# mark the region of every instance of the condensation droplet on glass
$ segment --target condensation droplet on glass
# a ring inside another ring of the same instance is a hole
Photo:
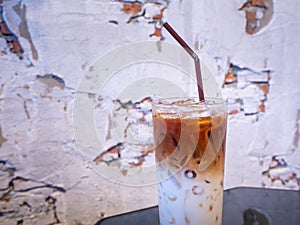
[[[186,170],[184,173],[185,176],[190,179],[196,178],[197,174],[195,171],[191,170]]]
[[[202,195],[204,193],[204,189],[201,187],[197,186],[193,186],[192,189],[193,194],[196,195]]]
[[[177,199],[177,197],[175,195],[171,194],[170,194],[167,196],[170,201],[176,201]]]
[[[169,221],[169,224],[175,224],[176,221],[175,221],[174,217],[171,217]]]

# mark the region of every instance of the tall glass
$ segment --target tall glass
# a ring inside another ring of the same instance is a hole
[[[182,225],[186,224],[193,225],[220,225],[222,221],[223,190],[225,150],[226,140],[227,115],[226,102],[221,99],[206,99],[205,102],[200,102],[195,98],[170,98],[153,101],[152,106],[154,133],[154,140],[156,147],[156,161],[158,181],[159,201],[159,216],[161,225],[177,224]]]

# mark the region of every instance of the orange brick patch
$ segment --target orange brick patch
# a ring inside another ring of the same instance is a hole
[[[266,111],[266,105],[267,97],[269,93],[270,85],[270,77],[271,71],[267,70],[257,71],[247,68],[240,67],[231,63],[226,75],[225,75],[222,87],[226,92],[226,88],[227,89],[236,94],[228,98],[229,102],[228,107],[228,114],[231,115],[242,113],[246,116],[251,115],[257,115]]]
[[[19,41],[17,36],[11,31],[7,25],[7,24],[3,17],[3,14],[0,14],[0,18],[2,22],[0,24],[0,32],[5,40],[6,40],[7,46],[8,46],[10,51],[16,54],[17,54],[20,59],[23,59],[23,55],[24,51]],[[1,0],[0,1],[0,11],[3,12],[3,4],[2,6],[3,1]]]
[[[141,4],[139,3],[125,3],[123,6],[123,7],[122,11],[126,14],[128,14],[137,15],[141,10]]]
[[[246,33],[251,34],[257,33],[261,28],[270,22],[273,12],[273,0],[248,0],[238,9],[245,12],[246,24]]]

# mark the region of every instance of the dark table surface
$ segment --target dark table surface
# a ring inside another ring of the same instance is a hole
[[[241,187],[227,190],[224,193],[224,204],[222,225],[300,225],[300,191],[278,190],[273,189],[251,188]],[[157,206],[105,218],[97,222],[95,225],[159,225],[158,212]]]

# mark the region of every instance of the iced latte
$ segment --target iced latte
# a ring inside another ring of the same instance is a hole
[[[156,148],[156,161],[158,178],[159,202],[159,216],[161,225],[174,224],[182,225],[186,224],[193,225],[220,225],[222,221],[223,187],[226,130],[227,112],[224,100],[214,99],[210,99],[200,103],[195,99],[184,100],[178,99],[166,99],[153,102],[153,115],[154,137]]]

